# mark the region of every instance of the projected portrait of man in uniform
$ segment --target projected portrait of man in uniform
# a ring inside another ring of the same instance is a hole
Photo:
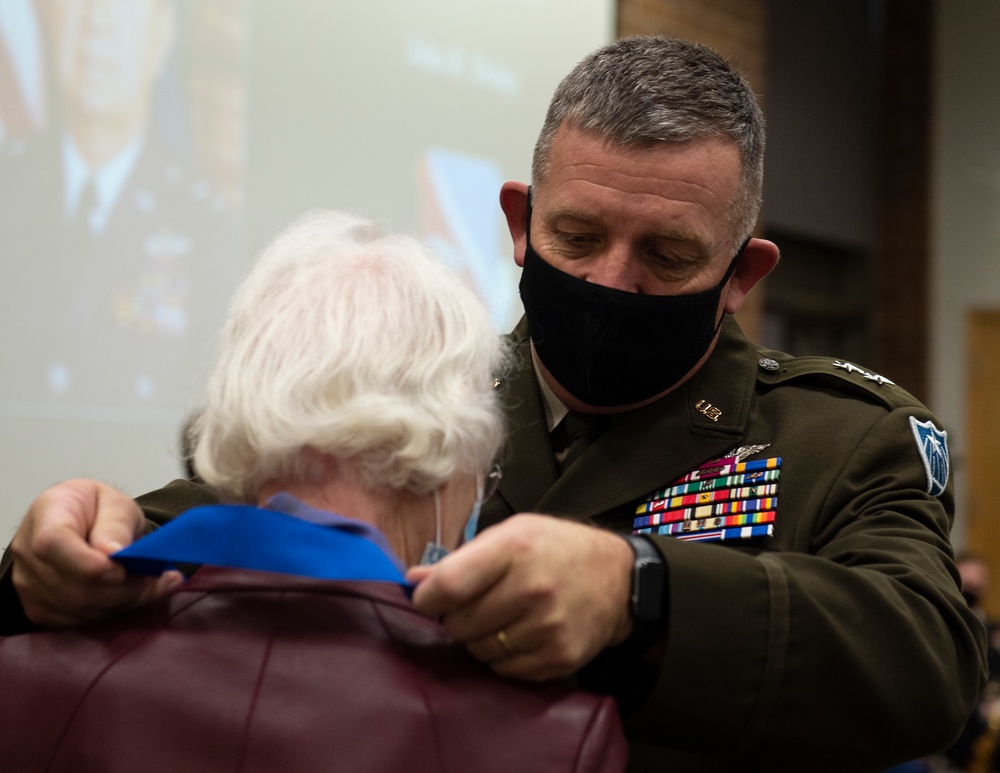
[[[53,121],[46,129],[20,141],[6,143],[0,155],[0,220],[8,282],[2,298],[15,324],[0,332],[5,371],[0,387],[0,400],[12,404],[57,406],[79,412],[170,408],[190,376],[190,354],[201,338],[212,338],[224,309],[214,309],[236,281],[239,256],[234,208],[195,167],[184,100],[174,100],[179,109],[163,123],[153,109],[158,87],[172,73],[176,85],[176,51],[180,32],[178,0],[40,0],[37,6],[45,51]]]

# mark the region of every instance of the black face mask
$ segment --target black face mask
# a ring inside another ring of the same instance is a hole
[[[673,388],[704,356],[722,323],[715,320],[723,288],[732,275],[746,242],[738,249],[721,281],[711,289],[688,295],[646,295],[618,290],[582,280],[556,269],[535,252],[530,243],[530,202],[528,208],[527,245],[519,288],[534,349],[547,370],[571,395],[590,406],[623,406],[643,401]]]

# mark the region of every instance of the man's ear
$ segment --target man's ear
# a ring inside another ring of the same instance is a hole
[[[757,283],[773,270],[779,260],[779,250],[775,244],[763,239],[751,238],[745,247],[733,274],[728,283],[725,293],[724,309],[730,314],[734,314],[740,309],[746,296]]]
[[[505,215],[509,231],[513,242],[515,263],[522,268],[527,241],[526,234],[527,223],[528,185],[523,183],[510,181],[503,184],[500,193],[500,205]]]

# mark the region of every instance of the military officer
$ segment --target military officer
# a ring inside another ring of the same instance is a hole
[[[1,294],[7,324],[0,336],[0,351],[9,366],[0,387],[0,399],[32,403],[128,408],[172,408],[196,364],[206,358],[196,345],[222,321],[219,299],[234,288],[240,263],[235,219],[227,201],[161,138],[151,118],[152,93],[175,40],[176,12],[172,0],[121,3],[62,0],[42,5],[58,90],[58,121],[44,133],[7,142],[0,158],[0,231],[13,268]]]
[[[944,746],[958,733],[983,680],[984,630],[961,598],[948,535],[953,509],[946,435],[928,410],[889,380],[855,363],[766,352],[749,341],[733,318],[749,291],[779,260],[776,245],[751,236],[760,206],[764,138],[761,112],[747,84],[713,51],[681,40],[639,37],[614,42],[583,60],[557,89],[536,147],[531,185],[509,181],[499,195],[512,237],[526,316],[513,333],[514,367],[496,378],[510,421],[500,488],[483,508],[480,534],[434,566],[411,568],[415,603],[499,673],[531,681],[575,673],[586,685],[615,693],[624,708],[634,770],[707,771],[875,771]],[[102,483],[81,480],[46,492],[33,506],[13,542],[14,570],[4,617],[16,626],[69,624],[156,597],[178,580],[128,581],[105,555],[147,527],[138,506]],[[194,482],[180,481],[139,500],[147,519],[162,520],[212,495]]]
[[[2,291],[5,318],[10,322],[0,334],[4,359],[10,365],[0,386],[0,398],[22,402],[150,408],[172,408],[197,361],[192,355],[205,332],[217,329],[224,307],[217,299],[232,291],[240,266],[238,234],[233,210],[204,178],[195,173],[153,135],[144,137],[112,203],[100,216],[100,226],[91,226],[86,215],[66,217],[63,210],[64,167],[50,162],[59,158],[59,143],[52,135],[11,142],[0,162],[0,227],[5,236],[5,253],[16,258],[11,280]]]

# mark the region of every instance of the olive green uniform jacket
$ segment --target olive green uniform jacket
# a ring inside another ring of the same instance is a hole
[[[656,403],[623,416],[558,478],[524,322],[513,332],[514,363],[498,386],[507,408],[510,436],[502,458],[503,478],[497,493],[482,509],[482,528],[518,512],[543,512],[625,532],[632,531],[636,506],[692,469],[742,446],[767,446],[749,459],[782,458],[773,536],[715,543],[682,542],[668,536],[654,538],[667,563],[668,585],[665,610],[669,624],[658,668],[650,672],[647,696],[626,722],[633,771],[874,771],[946,746],[959,732],[976,699],[984,677],[985,632],[960,595],[949,539],[953,507],[951,484],[935,498],[911,422],[934,420],[929,411],[899,387],[829,358],[796,358],[752,346],[734,321],[727,318],[712,356],[689,381]],[[202,500],[205,491],[188,483],[177,482],[140,500],[150,517],[160,520]]]
[[[656,403],[623,416],[558,479],[523,322],[514,333],[515,366],[499,387],[508,407],[510,437],[502,463],[504,475],[497,494],[482,510],[483,527],[521,511],[550,513],[625,532],[632,531],[636,505],[695,468],[743,446],[767,445],[750,459],[781,457],[773,537],[710,543],[682,542],[670,537],[654,537],[666,561],[668,576],[666,644],[652,693],[627,723],[634,769],[673,771],[874,771],[946,746],[958,733],[977,696],[984,671],[985,633],[961,597],[949,542],[953,508],[952,485],[933,497],[910,418],[925,422],[935,417],[909,394],[872,374],[837,366],[828,358],[796,358],[752,346],[733,319],[727,319],[712,356],[688,382]]]

